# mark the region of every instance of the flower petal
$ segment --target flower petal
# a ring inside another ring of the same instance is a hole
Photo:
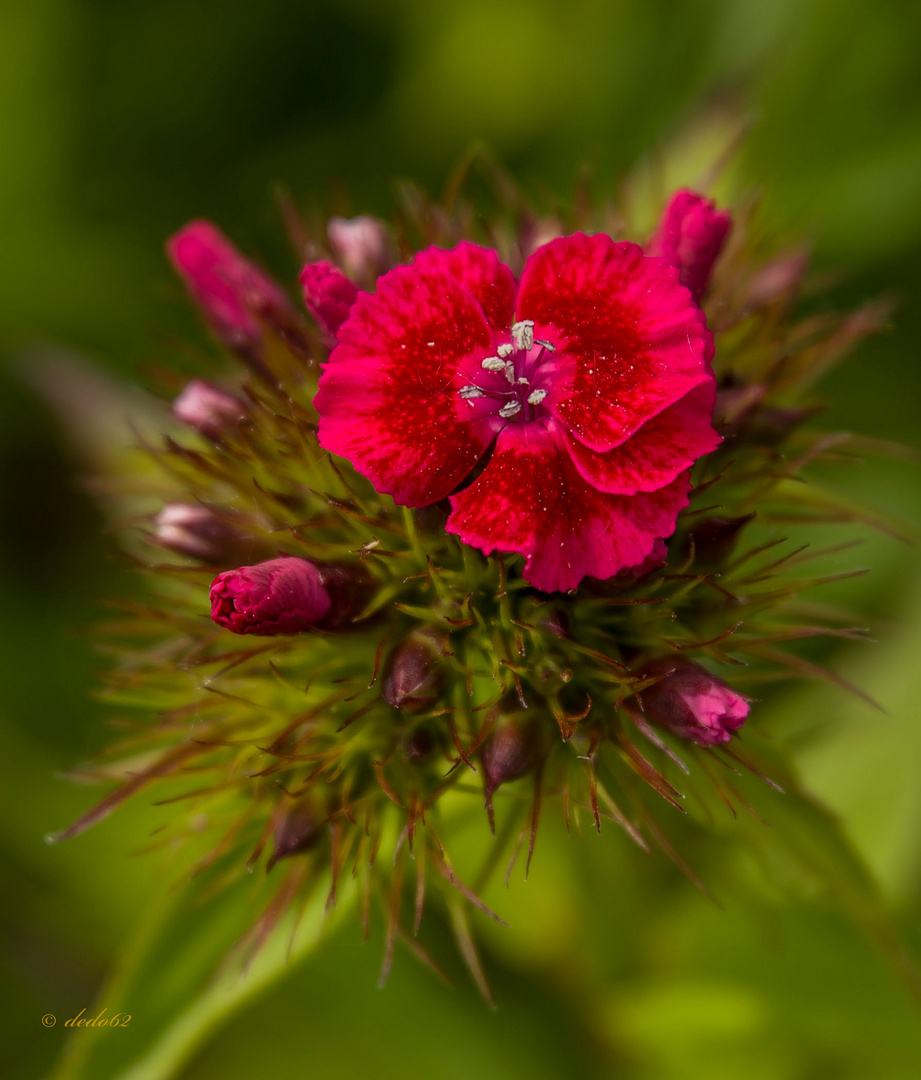
[[[482,474],[469,487],[451,497],[453,510],[445,528],[488,554],[494,550],[518,552],[526,556],[524,576],[534,586],[547,592],[575,588],[586,575],[606,580],[625,567],[638,566],[651,552],[656,541],[673,533],[678,512],[687,505],[688,477],[686,472],[658,491],[625,496],[600,492],[586,482],[577,471],[552,420],[548,425],[508,425],[500,435],[493,455]]]
[[[607,451],[621,444],[650,419],[710,378],[709,363],[713,351],[712,338],[688,290],[679,284],[677,271],[660,260],[647,259],[637,245],[614,241],[607,235],[588,236],[579,233],[547,243],[530,257],[522,275],[516,317],[553,326],[566,341],[565,349],[575,360],[564,383],[557,387],[551,407],[556,417],[585,445],[596,451]]]
[[[408,267],[399,267],[380,278],[376,294],[361,293],[339,333],[339,344],[325,365],[314,404],[320,414],[319,439],[321,446],[348,459],[382,493],[391,494],[400,505],[424,506],[445,497],[467,476],[493,439],[492,427],[476,410],[461,411],[464,404],[456,392],[464,378],[459,366],[464,357],[489,355],[493,336],[475,296],[452,281],[441,260],[430,250]]]
[[[419,253],[412,262],[412,267],[430,276],[441,274],[448,281],[472,294],[480,305],[491,328],[499,332],[507,332],[512,322],[517,286],[510,269],[501,262],[494,251],[465,241],[450,250],[431,247]]]
[[[625,495],[658,490],[691,466],[695,460],[715,449],[722,440],[711,425],[716,387],[712,378],[693,389],[680,400],[649,420],[625,442],[602,454],[589,449],[570,436],[566,436],[569,452],[579,472],[588,483],[602,491]]]

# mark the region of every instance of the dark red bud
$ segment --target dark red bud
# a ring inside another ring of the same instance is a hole
[[[395,647],[389,659],[382,686],[382,696],[393,707],[411,711],[419,711],[430,707],[437,701],[442,681],[441,650],[429,634],[419,633],[413,635]]]
[[[747,515],[734,518],[712,517],[703,519],[695,523],[691,531],[694,544],[694,553],[695,563],[704,568],[716,567],[723,563],[732,550],[744,526],[756,516],[754,512]]]
[[[343,563],[318,564],[322,586],[330,598],[330,609],[319,623],[321,628],[327,630],[341,630],[350,626],[368,605],[376,586],[375,580],[359,562]]]
[[[534,766],[538,757],[533,726],[516,721],[507,721],[491,733],[481,751],[485,790],[489,800],[500,785],[526,775]]]
[[[273,840],[274,849],[267,865],[267,871],[281,860],[314,848],[322,837],[322,827],[312,807],[304,802],[297,802],[288,810],[275,829]]]
[[[431,728],[426,726],[417,726],[405,735],[402,741],[402,750],[404,758],[410,762],[420,762],[429,757],[436,748],[436,738]]]

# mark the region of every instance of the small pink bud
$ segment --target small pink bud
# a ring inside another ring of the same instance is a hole
[[[331,247],[336,259],[350,278],[370,285],[383,273],[390,268],[392,261],[386,228],[379,220],[367,215],[361,215],[354,218],[333,217],[328,221],[327,231]]]
[[[263,337],[261,322],[276,322],[283,326],[290,324],[293,311],[288,298],[276,283],[240,253],[218,228],[208,221],[198,220],[190,223],[167,241],[167,253],[172,263],[217,336],[232,348],[247,351],[258,345]]]
[[[734,731],[741,727],[749,713],[748,699],[737,693],[721,680],[693,661],[678,656],[658,658],[643,669],[643,678],[659,676],[658,681],[638,694],[646,719],[680,737],[705,746],[727,743]]]
[[[300,274],[305,306],[325,335],[330,345],[335,343],[339,329],[348,317],[359,291],[353,281],[327,260],[305,264]]]
[[[239,548],[243,536],[232,526],[206,507],[198,504],[172,503],[165,506],[155,518],[154,540],[162,546],[183,555],[207,562],[220,562],[232,551]]]
[[[283,556],[269,561],[224,572],[214,579],[210,592],[212,621],[235,633],[265,636],[295,634],[312,628],[330,612],[331,598],[323,584],[320,569],[308,560],[290,556]]]
[[[715,203],[688,189],[682,189],[673,195],[665,210],[657,231],[646,247],[646,255],[662,257],[679,270],[681,283],[689,288],[695,300],[699,302],[708,285],[713,267],[731,228],[731,215],[716,209]]]
[[[173,403],[172,410],[177,419],[212,439],[219,438],[221,434],[246,419],[247,411],[243,403],[235,396],[202,380],[194,379],[188,383]]]
[[[437,699],[441,681],[439,661],[440,651],[436,642],[427,634],[414,634],[398,645],[390,656],[382,685],[382,696],[392,707],[412,711],[417,711],[430,707]]]

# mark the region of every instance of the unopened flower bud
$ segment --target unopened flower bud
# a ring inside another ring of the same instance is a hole
[[[166,243],[168,256],[216,335],[232,348],[248,352],[261,342],[263,335],[261,323],[275,322],[283,326],[290,324],[293,312],[288,298],[274,281],[241,254],[215,225],[199,219],[188,224]]]
[[[718,567],[725,560],[732,550],[744,526],[756,516],[753,512],[747,515],[733,518],[723,517],[709,517],[695,522],[691,530],[694,546],[695,564],[705,568]]]
[[[729,214],[717,210],[713,202],[694,192],[684,189],[674,194],[665,210],[657,231],[645,249],[646,255],[663,257],[680,272],[680,280],[691,292],[695,300],[699,302],[708,285],[712,269],[730,231],[732,222]]]
[[[330,344],[335,344],[339,329],[348,317],[358,295],[358,290],[353,281],[326,259],[304,265],[299,277],[302,286],[305,306],[318,325]]]
[[[154,540],[160,545],[180,554],[207,562],[221,562],[241,546],[242,537],[238,530],[206,507],[199,504],[173,503],[166,505],[154,519]]]
[[[669,731],[679,737],[705,746],[723,744],[730,740],[733,732],[742,726],[749,712],[748,699],[737,693],[721,680],[696,663],[681,656],[660,658],[647,665],[642,672],[644,678],[658,677],[657,681],[638,694],[644,715],[648,721]]]
[[[323,584],[320,570],[313,563],[297,557],[285,556],[251,566],[245,566],[219,574],[212,583],[210,592],[212,621],[234,633],[264,636],[295,634],[312,628],[330,612],[331,598]]]
[[[341,630],[351,625],[366,607],[376,586],[375,580],[357,563],[340,564],[336,563],[326,563],[318,565],[321,583],[330,600],[330,608],[320,625],[325,630]]]
[[[391,654],[383,680],[381,694],[392,707],[412,711],[418,711],[429,707],[437,700],[442,678],[440,663],[440,649],[430,635],[423,633],[414,634],[398,645]]]
[[[500,785],[526,775],[534,766],[537,755],[533,728],[517,721],[507,721],[491,733],[483,747],[481,755],[484,777],[484,784],[488,801]]]
[[[246,419],[247,411],[243,403],[235,396],[202,380],[195,379],[189,382],[173,403],[172,410],[177,419],[212,439],[219,439],[222,433],[231,429]]]
[[[401,746],[404,758],[409,762],[420,762],[429,757],[436,747],[436,738],[430,726],[416,726],[403,737]]]
[[[313,807],[301,800],[291,806],[275,828],[273,839],[274,849],[266,868],[268,872],[275,864],[284,859],[309,850],[316,846],[322,837],[321,825]]]
[[[392,261],[386,228],[379,220],[367,215],[361,215],[354,218],[331,217],[327,227],[328,237],[335,256],[347,275],[354,280],[370,285],[383,273],[389,269]]]

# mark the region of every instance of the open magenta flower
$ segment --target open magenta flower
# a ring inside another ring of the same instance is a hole
[[[322,620],[330,611],[333,602],[324,586],[320,569],[307,560],[287,555],[251,566],[245,566],[219,574],[212,583],[210,593],[212,621],[234,633],[264,636],[295,634],[310,628]]]
[[[666,261],[645,257],[638,245],[577,233],[542,246],[528,259],[519,285],[494,252],[466,242],[449,251],[432,248],[380,278],[376,294],[359,294],[321,377],[317,399],[320,445],[346,458],[380,490],[404,505],[424,506],[450,496],[452,509],[446,529],[487,553],[496,550],[524,554],[526,580],[544,591],[572,589],[587,575],[604,579],[644,561],[658,540],[673,533],[678,512],[687,505],[688,467],[720,442],[711,425],[715,388],[710,366],[712,339],[701,312]],[[486,459],[485,467],[470,484],[471,472]]]

